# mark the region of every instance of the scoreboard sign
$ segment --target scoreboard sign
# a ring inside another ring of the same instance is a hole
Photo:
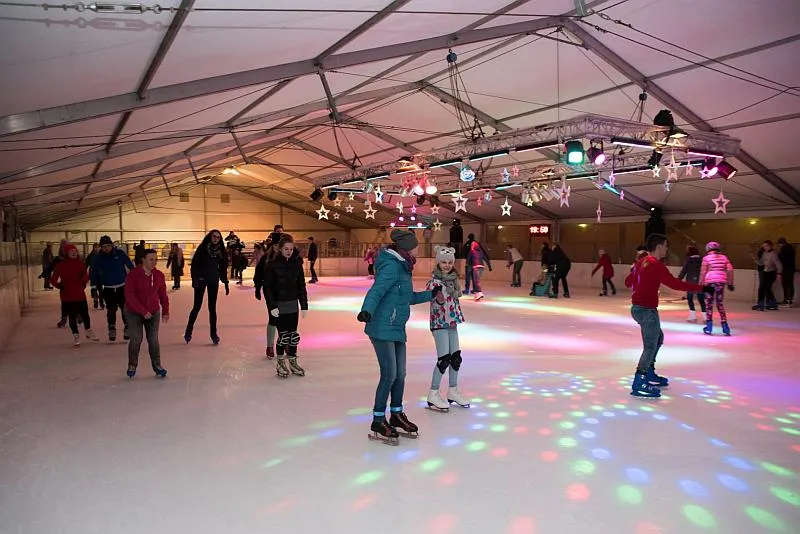
[[[534,236],[546,236],[544,237],[550,236],[551,232],[551,224],[534,224],[529,226],[529,233]]]

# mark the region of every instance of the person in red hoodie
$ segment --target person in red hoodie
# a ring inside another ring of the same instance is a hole
[[[608,286],[610,286],[612,291],[612,295],[616,295],[616,290],[613,281],[614,271],[611,259],[604,249],[599,249],[599,259],[597,264],[592,271],[592,276],[600,269],[602,268],[602,284],[603,288],[599,296],[608,296]]]
[[[80,339],[77,320],[80,315],[86,331],[86,338],[95,341],[100,341],[91,328],[88,306],[85,291],[89,278],[84,262],[79,257],[77,248],[70,243],[63,246],[64,258],[56,266],[50,280],[51,284],[60,290],[60,296],[63,311],[66,313],[74,341],[74,346],[79,347]]]
[[[655,360],[664,340],[658,312],[659,296],[658,291],[662,284],[676,290],[698,292],[702,291],[711,292],[702,285],[680,281],[672,275],[661,260],[667,255],[669,244],[667,238],[661,234],[651,234],[647,239],[646,247],[648,254],[637,259],[625,281],[626,287],[633,289],[631,315],[640,326],[643,343],[643,350],[633,379],[631,395],[641,397],[660,397],[660,388],[669,386],[668,378],[657,375],[655,371]]]
[[[125,283],[125,313],[129,327],[130,338],[128,348],[128,377],[133,378],[137,370],[140,349],[143,338],[143,330],[146,337],[153,370],[158,377],[165,377],[168,371],[161,366],[158,332],[160,320],[167,324],[169,317],[169,302],[164,274],[156,268],[157,254],[154,249],[146,249],[144,253],[143,261],[128,273]]]

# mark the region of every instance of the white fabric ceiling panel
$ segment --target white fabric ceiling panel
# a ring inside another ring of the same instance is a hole
[[[154,87],[307,59],[315,56],[343,37],[369,16],[362,13],[304,13],[222,12],[191,12],[154,81]],[[237,0],[235,7],[225,0],[200,0],[195,7],[278,8],[289,9],[318,8],[320,2],[291,0],[272,0],[267,4],[262,0]],[[342,0],[336,2],[336,9],[371,9],[375,7],[375,0]]]
[[[525,4],[480,26],[481,28],[485,28],[515,23],[528,20],[549,16],[558,16],[573,11],[575,6],[573,0],[528,0]],[[511,4],[510,0],[507,4]]]
[[[68,183],[74,180],[81,180],[85,178],[88,181],[94,168],[95,164],[90,164],[78,167],[13,183],[4,184],[0,185],[0,197],[5,197],[33,191],[37,194],[52,190],[58,190],[61,184]]]
[[[742,139],[742,148],[769,168],[782,168],[800,165],[800,154],[797,149],[796,141],[798,134],[798,120],[786,121],[758,127],[729,130],[724,133]]]
[[[75,154],[102,149],[108,140],[119,116],[109,116],[82,122],[0,138],[0,170],[0,174],[57,161]]]
[[[53,9],[46,11],[39,8],[4,7],[0,25],[0,49],[13,52],[0,56],[0,76],[4,86],[3,97],[0,101],[0,115],[23,112],[134,91],[150,59],[154,54],[170,23],[171,15],[167,12],[157,15],[151,13],[124,17],[100,16]],[[179,0],[167,0],[159,3],[165,7],[179,6]]]
[[[240,121],[250,117],[253,117],[274,112],[279,112],[287,108],[318,101],[325,101],[326,99],[321,80],[318,76],[305,76],[293,80],[283,89],[269,98],[265,101],[248,112]]]
[[[395,13],[386,18],[343,48],[340,52],[346,52],[390,45],[429,38],[454,32],[483,17],[478,15],[442,14],[431,15]],[[457,13],[472,12],[491,12],[507,4],[510,0],[412,0],[399,11],[419,11],[432,12],[445,11]]]
[[[179,143],[155,149],[142,151],[138,153],[106,160],[101,167],[101,172],[122,168],[129,166],[143,160],[147,161],[154,159],[181,153],[182,151],[188,149],[194,142],[193,138]]]

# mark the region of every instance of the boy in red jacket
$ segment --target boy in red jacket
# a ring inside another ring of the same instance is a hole
[[[681,281],[674,277],[661,261],[667,254],[669,245],[666,236],[659,234],[652,234],[647,239],[647,255],[637,259],[625,281],[625,286],[633,289],[631,313],[633,318],[641,327],[643,350],[633,379],[631,395],[642,397],[660,397],[660,389],[669,385],[668,378],[657,375],[655,371],[655,363],[658,352],[664,341],[658,310],[659,297],[658,292],[662,283],[675,290],[697,292],[706,290],[702,285]]]
[[[128,351],[129,360],[127,374],[132,379],[136,372],[141,344],[143,339],[143,329],[146,336],[153,370],[158,377],[166,377],[167,371],[161,366],[158,333],[160,320],[167,324],[169,317],[169,302],[164,274],[155,267],[157,260],[156,250],[146,249],[141,264],[128,273],[125,284],[125,314],[128,322],[130,337]]]
[[[79,315],[86,329],[86,338],[95,341],[100,341],[91,329],[89,311],[85,291],[89,278],[85,265],[79,258],[77,248],[71,244],[66,244],[63,249],[65,255],[64,259],[57,263],[50,281],[52,285],[60,290],[60,298],[62,302],[62,307],[68,318],[70,328],[72,332],[75,347],[80,346],[80,339],[77,321]]]
[[[599,251],[600,256],[597,264],[592,271],[592,276],[600,269],[602,268],[602,281],[603,289],[599,296],[608,296],[608,286],[610,285],[612,291],[612,295],[616,295],[616,290],[613,281],[614,271],[610,256],[602,248]]]

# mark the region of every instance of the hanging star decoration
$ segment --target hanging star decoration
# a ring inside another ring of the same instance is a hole
[[[340,218],[340,214],[338,212],[334,212],[333,214],[333,218],[336,220],[338,220]]]
[[[608,182],[611,187],[615,187],[615,184],[616,176],[613,172],[609,175],[608,180]]]
[[[476,204],[478,207],[482,206],[482,198],[480,197],[479,196],[476,200]]]
[[[318,220],[326,219],[327,221],[330,210],[329,210],[325,208],[324,204],[321,204],[320,209],[315,211],[318,215]]]
[[[687,177],[692,175],[693,171],[693,165],[689,162],[686,163],[685,169],[684,176]]]
[[[653,166],[651,170],[652,170],[653,178],[660,178],[661,171],[661,167],[657,164]]]
[[[340,207],[342,203],[342,199],[341,198],[337,198],[333,201],[333,205],[336,207]]]
[[[622,190],[620,190],[619,196],[620,200],[624,200],[624,191]]]
[[[383,200],[383,196],[384,194],[381,189],[379,184],[379,186],[378,185],[374,192],[376,204],[377,203],[382,204]]]
[[[365,218],[368,219],[375,219],[375,214],[377,210],[374,209],[371,204],[367,204],[367,208],[363,210],[365,214]]]
[[[602,221],[602,211],[600,202],[598,202],[596,213],[597,219],[597,223],[601,223]]]
[[[431,214],[437,214],[438,216],[440,207],[437,203],[437,205],[432,205],[431,208]]]
[[[516,178],[517,177],[519,177],[520,171],[517,165],[514,165],[511,172],[512,172],[512,176]]]
[[[348,213],[352,213],[354,209],[352,205],[350,204],[349,204],[345,206],[345,211]]]
[[[701,179],[708,179],[710,174],[709,175],[709,171],[704,165],[701,169],[700,171],[700,175]]]
[[[667,167],[668,173],[667,178],[667,182],[674,181],[678,180],[678,169],[680,166],[680,164],[676,163],[674,153],[674,151],[671,155],[671,159],[670,163]]]
[[[441,230],[442,226],[442,224],[438,218],[433,222],[433,224],[434,232],[438,232]]]
[[[404,206],[402,201],[398,201],[396,204],[396,207],[399,213],[402,214],[403,214],[403,212]]]
[[[411,210],[412,214],[416,214],[417,212],[417,206],[412,204]]]
[[[710,199],[715,205],[715,209],[714,214],[722,213],[727,215],[727,206],[731,200],[724,197],[723,191],[720,191],[718,197]]]
[[[664,182],[664,191],[667,192],[671,192],[671,183],[668,178],[668,180]]]
[[[504,168],[502,172],[501,171],[501,176],[503,183],[508,183],[510,178],[510,174],[507,168]]]
[[[571,192],[571,186],[567,185],[564,181],[559,189],[560,201],[560,208],[565,206],[569,208],[569,200]]]
[[[348,196],[348,198],[351,202],[352,201],[355,199],[355,194],[354,192],[350,192]]]
[[[511,214],[511,210],[512,206],[508,203],[508,198],[506,197],[504,202],[501,206],[502,212],[502,216],[510,216]]]
[[[463,196],[459,191],[458,196],[453,197],[453,201],[455,205],[455,211],[456,213],[460,211],[467,212],[466,208],[466,204],[469,198]]]

